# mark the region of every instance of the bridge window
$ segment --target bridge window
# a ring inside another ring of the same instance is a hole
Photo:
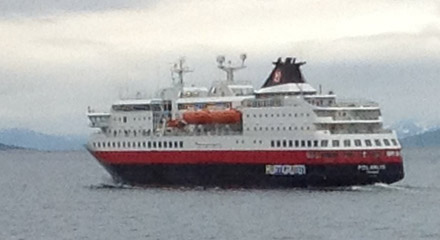
[[[367,147],[371,147],[372,145],[372,144],[371,140],[367,139],[365,140],[365,144]]]
[[[156,148],[157,146],[156,142],[154,140],[152,143],[153,148]]]
[[[271,147],[275,147],[275,141],[273,140],[271,140]]]
[[[375,139],[374,141],[376,146],[381,146],[382,145],[379,139]]]
[[[289,140],[289,147],[293,147],[293,141],[291,140]]]
[[[394,146],[397,146],[398,144],[396,139],[391,139],[392,142]]]
[[[276,142],[277,147],[280,147],[281,146],[281,142],[282,141],[278,140]]]
[[[314,144],[313,145],[314,147],[318,147],[318,142],[319,144],[318,140],[314,140],[313,142]]]
[[[312,142],[313,141],[309,140],[307,142],[307,147],[312,147]]]
[[[299,147],[299,140],[295,140],[295,147]]]
[[[328,145],[328,140],[321,140],[321,147],[327,147]]]
[[[349,139],[345,139],[347,140],[344,140],[344,146],[346,147],[350,147],[351,145],[351,143]]]
[[[285,140],[283,140],[283,147],[287,147],[287,141]]]
[[[332,146],[335,147],[339,147],[339,140],[333,140],[332,142]]]
[[[363,144],[361,144],[361,140],[357,139],[355,140],[354,141],[355,146],[359,147]]]
[[[386,146],[390,146],[390,143],[388,139],[383,139],[383,141],[385,145]]]
[[[305,140],[301,140],[301,147],[306,147],[306,141]]]
[[[182,148],[183,148],[183,141],[180,141],[179,143],[179,147]]]

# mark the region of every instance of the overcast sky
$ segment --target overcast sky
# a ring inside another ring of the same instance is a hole
[[[209,86],[212,81],[225,77],[216,67],[215,59],[218,53],[238,62],[238,55],[244,52],[248,54],[247,68],[236,75],[238,79],[252,81],[255,86],[261,86],[272,67],[270,62],[281,56],[295,56],[307,62],[303,69],[306,79],[317,88],[320,83],[325,91],[332,90],[341,97],[370,99],[380,103],[386,124],[390,125],[402,119],[413,119],[427,126],[440,124],[440,76],[440,4],[433,0],[332,0],[251,0],[247,1],[225,0],[177,0],[171,1],[111,0],[101,1],[79,0],[5,0],[0,3],[0,128],[27,128],[51,134],[85,134],[89,132],[85,113],[88,105],[104,111],[121,96],[139,91],[150,96],[159,88],[170,84],[170,66],[179,56],[186,56],[188,65],[196,71],[185,76],[188,84],[202,84]]]

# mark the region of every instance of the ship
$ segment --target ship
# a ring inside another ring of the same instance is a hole
[[[235,81],[234,72],[245,68],[246,54],[241,54],[239,62],[234,65],[223,56],[217,57],[217,67],[226,73],[226,79],[212,82],[211,87],[185,86],[184,74],[193,71],[185,65],[184,59],[180,59],[172,68],[173,84],[159,91],[155,98],[142,98],[120,99],[111,106],[109,111],[97,111],[89,108],[87,114],[91,127],[96,129],[85,146],[88,150],[108,172],[115,182],[129,185],[153,187],[275,188],[322,187],[361,185],[380,183],[390,184],[403,179],[404,173],[401,146],[394,131],[384,128],[380,107],[376,102],[365,100],[350,100],[339,98],[331,91],[323,94],[321,85],[318,90],[305,81],[301,68],[305,64],[292,57],[280,58],[273,62],[274,67],[259,89],[254,89],[252,82]]]

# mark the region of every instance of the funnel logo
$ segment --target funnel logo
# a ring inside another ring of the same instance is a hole
[[[281,71],[278,69],[274,72],[273,78],[273,82],[278,83],[280,83],[282,75]]]

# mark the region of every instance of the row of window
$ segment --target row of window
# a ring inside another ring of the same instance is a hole
[[[124,117],[118,117],[120,118],[113,117],[113,121],[115,122],[117,121],[125,123],[127,123],[128,119],[126,116],[122,116]],[[147,119],[150,120],[151,120],[151,117],[135,117],[131,120],[136,121],[143,121],[141,120],[146,121]]]
[[[113,136],[123,135],[127,137],[132,135],[135,136],[140,135],[147,136],[151,134],[152,133],[151,130],[142,129],[136,130],[121,130],[123,129],[116,130],[108,129],[107,132],[108,134],[112,134],[113,132]]]
[[[308,117],[311,115],[308,113],[297,113],[291,114],[293,113],[284,114],[286,113],[278,114],[269,114],[265,113],[267,114],[247,114],[246,117],[248,118],[252,117],[254,118],[258,118],[256,117],[262,118],[263,116],[267,118],[270,117],[287,117],[285,116],[292,117],[296,117],[301,116],[299,117],[304,117],[304,116]]]
[[[128,148],[146,148],[150,149],[163,148],[168,149],[166,148],[172,149],[183,148],[183,141],[149,141],[147,142],[93,142],[93,147],[96,148]]]
[[[359,139],[352,140],[350,139],[346,139],[341,142],[340,140],[333,140],[329,143],[329,140],[320,140],[322,141],[314,140],[271,140],[271,147],[328,147],[331,142],[331,147],[341,147],[339,146],[349,147],[353,146],[358,147],[366,146],[367,147],[372,147],[374,142],[374,146],[398,146],[397,139],[373,139],[375,140],[366,139],[363,141]]]
[[[275,131],[273,130],[282,131],[280,130],[284,131],[289,130],[289,131],[296,130],[310,130],[310,126],[306,126],[296,127],[298,126],[292,127],[293,126],[285,127],[286,126],[280,127],[281,126],[275,127],[264,127],[264,128],[260,126],[261,127],[255,127],[254,126],[253,131],[270,131],[268,130]],[[250,127],[246,128],[247,131],[251,131],[252,128],[248,128]]]

